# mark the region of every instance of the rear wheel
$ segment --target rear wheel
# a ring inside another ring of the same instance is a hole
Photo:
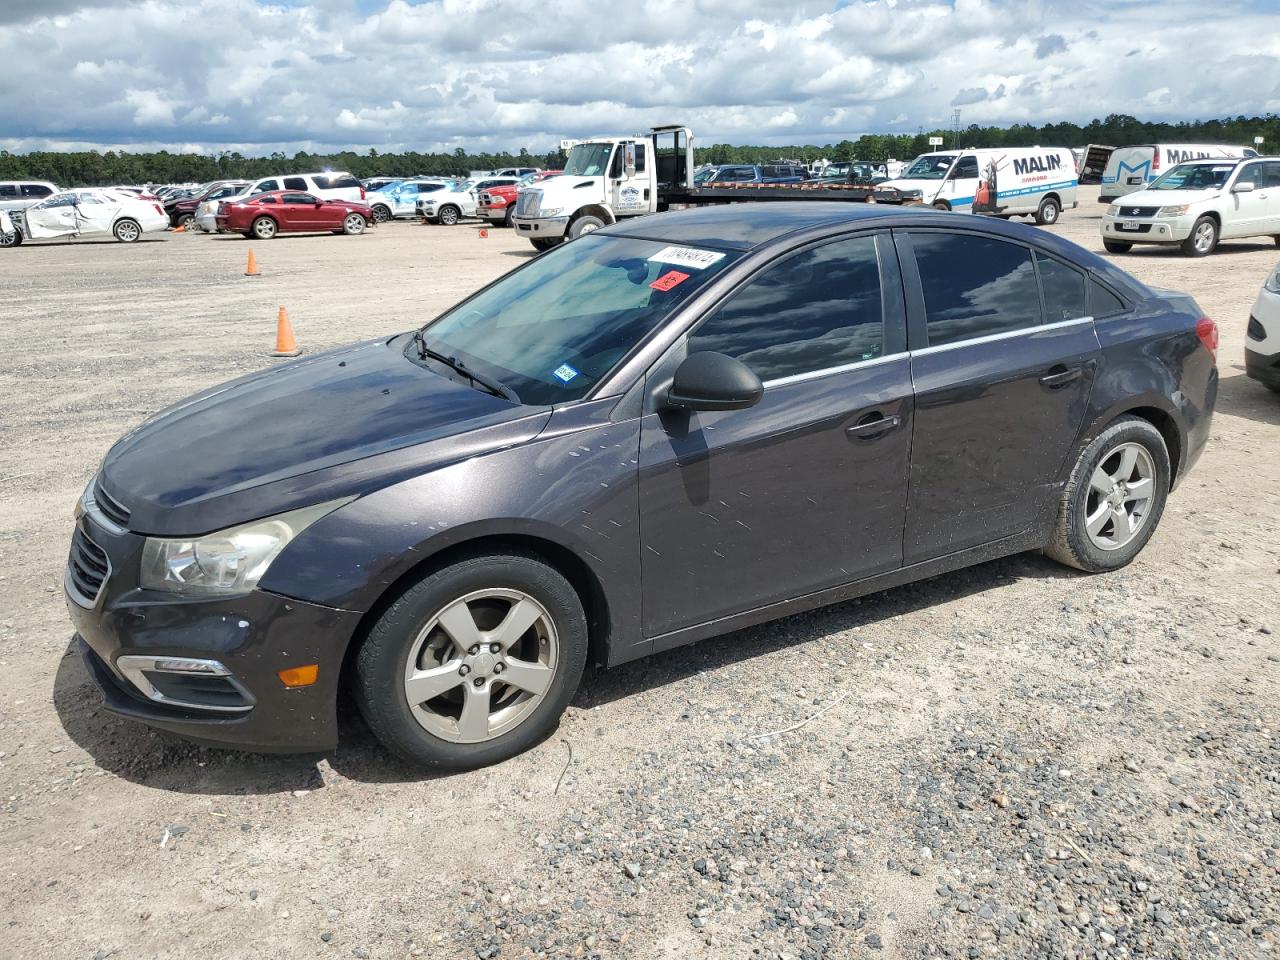
[[[375,222],[380,223],[384,223],[392,219],[392,215],[389,207],[384,204],[375,204],[372,209]]]
[[[264,240],[268,240],[274,238],[277,233],[277,224],[272,218],[263,216],[256,219],[252,223],[250,233],[259,239]]]
[[[461,218],[461,212],[456,206],[450,205],[446,205],[439,210],[438,215],[438,219],[441,224],[453,226],[457,224]]]
[[[1132,249],[1133,244],[1128,242],[1109,240],[1104,240],[1103,244],[1106,251],[1110,253],[1120,254],[1128,252]]]
[[[1191,257],[1202,257],[1207,255],[1215,249],[1218,242],[1218,225],[1216,220],[1207,215],[1199,218],[1195,223],[1189,236],[1181,243],[1181,250],[1184,255]]]
[[[1039,225],[1050,225],[1054,224],[1058,221],[1060,214],[1060,208],[1059,203],[1056,198],[1050,197],[1045,197],[1041,202],[1035,216],[1035,222]]]
[[[367,225],[364,217],[358,213],[351,213],[343,220],[343,232],[347,235],[357,235],[362,234],[365,230]]]
[[[355,687],[358,704],[372,731],[390,751],[411,762],[439,769],[468,769],[498,762],[528,749],[553,730],[580,681],[587,654],[586,619],[577,593],[562,575],[538,559],[520,553],[471,557],[427,576],[404,592],[378,619],[356,657]]]
[[[123,243],[132,243],[137,241],[142,235],[142,231],[138,223],[131,219],[126,218],[116,222],[113,229],[113,233],[116,239]]]
[[[1062,494],[1054,537],[1044,552],[1060,562],[1088,572],[1104,572],[1125,566],[1139,553],[1153,535],[1162,514],[1169,489],[1171,472],[1168,451],[1161,433],[1148,421],[1126,416],[1116,421],[1086,446]]]
[[[945,201],[938,201],[933,204],[933,209],[943,211],[948,211],[951,209],[949,204]]]
[[[176,226],[185,229],[189,229],[194,219],[194,215],[187,213],[188,214],[183,214],[178,217]]]

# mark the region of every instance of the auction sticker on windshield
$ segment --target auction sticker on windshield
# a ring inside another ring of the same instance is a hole
[[[725,257],[724,253],[677,246],[668,246],[648,258],[649,261],[702,270],[717,263]]]
[[[650,284],[650,288],[663,292],[668,291],[688,279],[691,275],[673,270],[669,270]]]

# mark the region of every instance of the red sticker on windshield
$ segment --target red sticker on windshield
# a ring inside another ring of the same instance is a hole
[[[664,292],[670,290],[684,281],[688,279],[690,275],[679,271],[671,270],[659,277],[650,284],[651,288]]]

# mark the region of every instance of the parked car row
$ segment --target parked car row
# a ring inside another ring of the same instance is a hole
[[[518,191],[522,188],[562,174],[560,170],[534,172],[521,178],[517,183],[486,188],[479,191],[477,203],[477,216],[491,224],[512,227]]]

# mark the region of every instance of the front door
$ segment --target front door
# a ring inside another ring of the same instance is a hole
[[[1222,237],[1249,237],[1270,232],[1272,199],[1280,190],[1268,189],[1269,177],[1268,164],[1264,160],[1242,164],[1235,174],[1232,184],[1249,182],[1253,184],[1253,190],[1241,193],[1231,192],[1230,197],[1234,210],[1232,215],[1224,218],[1221,233]]]
[[[911,372],[917,394],[903,560],[911,564],[1023,533],[1032,527],[1054,491],[1066,457],[1079,432],[1090,394],[1099,346],[1087,309],[1086,276],[1063,262],[1033,252],[1028,246],[984,236],[940,231],[912,231],[901,247],[912,319]]]
[[[617,217],[621,217],[650,212],[650,190],[646,145],[645,141],[622,141],[615,148],[610,169],[611,188],[610,199],[611,207]]]
[[[863,234],[811,246],[767,267],[737,291],[687,336],[687,351],[717,351],[741,359],[765,384],[764,398],[754,408],[725,412],[649,412],[643,417],[639,457],[643,624],[646,637],[655,637],[900,567],[912,406],[900,281],[890,240]]]

